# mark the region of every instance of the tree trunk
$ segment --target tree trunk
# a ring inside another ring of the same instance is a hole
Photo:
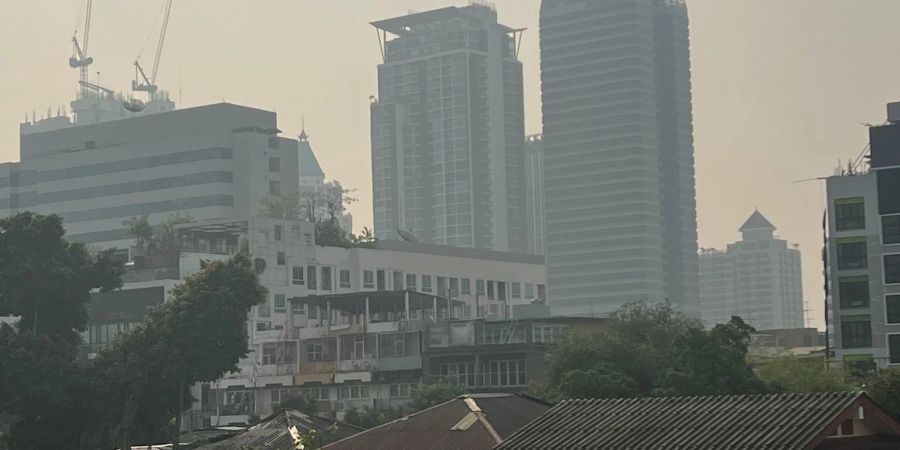
[[[173,450],[179,450],[180,431],[182,422],[183,400],[183,395],[184,391],[183,387],[179,381],[178,386],[178,402],[176,410],[175,427],[175,434],[173,440]]]
[[[32,332],[35,336],[37,333],[38,311],[38,302],[34,300],[34,314],[32,328]]]

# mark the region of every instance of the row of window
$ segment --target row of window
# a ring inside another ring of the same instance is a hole
[[[856,198],[836,199],[834,207],[835,221],[835,227],[837,231],[845,231],[865,229],[866,225],[865,212],[865,205],[863,197]],[[886,245],[895,244],[900,244],[900,215],[887,215],[881,217],[882,235],[882,244]]]
[[[287,389],[276,389],[269,391],[268,395],[270,404],[274,406],[288,399],[301,396],[318,401],[327,401],[332,400],[332,390],[325,386],[310,387]],[[253,412],[254,394],[253,390],[234,390],[225,392],[221,413],[225,415],[233,415],[248,414]],[[365,399],[372,398],[373,390],[367,385],[342,385],[337,391],[340,397],[335,400],[348,399]],[[396,383],[388,385],[388,396],[395,398],[408,398],[417,384],[413,383]]]
[[[440,363],[439,368],[439,373],[443,382],[450,384],[468,387],[511,387],[527,385],[526,365],[524,360],[510,360],[506,361],[482,361],[479,365],[479,372],[475,373],[475,363],[469,362]]]
[[[862,270],[867,269],[867,252],[866,241],[864,237],[855,238],[839,238],[837,245],[838,270]],[[884,284],[900,284],[900,254],[887,254],[882,256],[884,280]]]

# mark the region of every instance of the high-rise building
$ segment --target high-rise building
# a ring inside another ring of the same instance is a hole
[[[276,113],[225,103],[220,103],[122,119],[108,117],[95,123],[65,123],[52,127],[40,121],[21,128],[20,162],[0,164],[0,218],[24,210],[62,216],[69,239],[101,247],[129,248],[133,239],[123,222],[131,217],[146,215],[152,225],[174,214],[186,214],[199,221],[211,219],[246,219],[254,214],[260,196],[298,190],[298,144],[296,140],[279,136]]]
[[[527,246],[525,210],[523,89],[522,66],[516,55],[515,30],[498,23],[496,11],[485,5],[473,4],[465,7],[449,7],[373,22],[381,37],[383,63],[378,66],[378,96],[371,104],[371,125],[374,228],[378,239],[397,239],[401,234],[421,241],[446,245],[523,252]]]
[[[540,13],[546,239],[549,302],[554,315],[604,313],[635,300],[668,301],[684,312],[697,317],[699,306],[697,238],[692,127],[690,63],[687,8],[683,0],[543,0]]]
[[[742,234],[742,240],[728,245],[726,250],[702,249],[700,253],[700,285],[701,317],[708,326],[728,322],[732,316],[738,316],[758,330],[789,329],[804,327],[801,263],[799,250],[788,245],[787,241],[776,238],[773,234],[777,228],[757,210],[752,213],[739,230]]]
[[[828,208],[826,257],[827,291],[826,301],[828,334],[835,361],[840,362],[852,370],[863,371],[900,364],[900,103],[888,104],[888,123],[870,128],[869,170],[862,168],[841,169],[838,174],[827,179]]]
[[[544,216],[543,149],[542,136],[538,134],[526,136],[525,151],[526,209],[528,240],[527,252],[534,254],[544,254]]]

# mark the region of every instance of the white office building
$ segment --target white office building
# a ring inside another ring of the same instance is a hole
[[[68,239],[103,247],[127,248],[131,241],[123,221],[135,216],[148,215],[150,223],[157,223],[175,213],[187,214],[198,220],[226,218],[246,219],[252,215],[259,198],[266,194],[298,189],[298,140],[280,137],[275,112],[224,103],[210,105],[86,124],[80,122],[42,131],[30,125],[21,136],[20,162],[0,164],[0,215],[8,216],[23,210],[62,216]]]
[[[742,240],[728,245],[726,250],[702,249],[700,253],[700,283],[701,319],[709,326],[728,322],[732,316],[738,316],[758,330],[800,328],[804,326],[801,261],[799,249],[774,236],[775,226],[757,210],[752,213],[739,230],[742,234]]]

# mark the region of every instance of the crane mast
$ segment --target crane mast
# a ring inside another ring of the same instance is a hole
[[[173,3],[173,0],[166,0],[164,8],[162,24],[150,76],[148,77],[139,61],[140,56],[134,61],[135,71],[135,79],[132,83],[132,90],[137,91],[148,92],[151,96],[157,92],[158,86],[156,83],[158,71],[167,31],[168,23]]]
[[[73,48],[73,55],[69,59],[69,65],[73,68],[78,68],[80,73],[79,82],[81,89],[82,96],[86,95],[90,90],[84,84],[89,82],[88,77],[88,68],[93,62],[93,58],[88,55],[88,48],[90,33],[92,10],[92,0],[86,0],[86,7],[84,27],[82,40],[80,45],[77,36],[77,28],[72,38]]]

